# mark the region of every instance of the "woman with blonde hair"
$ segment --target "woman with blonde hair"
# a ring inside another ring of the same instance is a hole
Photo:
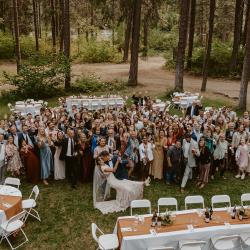
[[[21,160],[18,150],[18,149],[14,143],[14,139],[12,135],[9,135],[5,149],[6,156],[7,160],[7,171],[11,172],[11,175],[15,176],[19,176],[20,174],[20,170],[23,166]]]
[[[53,162],[52,153],[50,149],[50,146],[52,146],[53,142],[52,143],[51,137],[47,137],[45,131],[44,127],[40,127],[38,130],[38,136],[37,134],[36,140],[39,150],[40,155],[41,175],[41,179],[42,179],[44,184],[47,185],[48,185],[47,179],[49,178],[51,171],[53,168]]]

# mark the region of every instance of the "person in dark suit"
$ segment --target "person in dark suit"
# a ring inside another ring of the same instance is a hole
[[[73,129],[69,128],[67,131],[67,138],[64,139],[62,143],[62,148],[61,153],[59,159],[61,160],[65,160],[66,173],[66,177],[69,181],[73,189],[76,189],[77,182],[78,164],[78,159],[79,145],[75,136],[75,133]]]
[[[200,105],[197,101],[193,101],[192,105],[188,107],[186,112],[186,116],[191,116],[189,117],[198,116],[199,114],[199,110],[202,109],[202,105]]]
[[[30,147],[34,148],[34,138],[31,137],[29,133],[29,129],[27,125],[23,125],[22,130],[22,131],[19,136],[19,145],[23,140],[25,141],[27,145],[32,146]]]

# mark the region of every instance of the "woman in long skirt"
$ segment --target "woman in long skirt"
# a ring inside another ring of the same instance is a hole
[[[206,145],[205,139],[206,138],[202,137],[199,142],[199,144],[200,156],[198,157],[199,165],[199,176],[197,184],[201,190],[208,182],[208,179],[209,175],[211,160],[211,153],[209,149]]]
[[[11,173],[11,175],[15,176],[19,176],[20,174],[20,169],[23,167],[18,150],[14,143],[14,139],[13,136],[10,135],[8,138],[7,144],[6,145],[6,149],[7,165],[7,171]]]
[[[40,153],[40,157],[41,175],[41,179],[42,179],[44,184],[47,185],[48,185],[47,179],[49,178],[51,171],[53,168],[53,164],[52,153],[50,149],[51,144],[52,146],[52,141],[50,137],[47,138],[45,131],[45,130],[42,126],[38,131],[38,135],[36,138],[37,143]]]
[[[80,159],[81,169],[83,170],[79,170],[82,172],[82,181],[84,182],[89,181],[92,179],[93,167],[93,157],[92,155],[90,142],[91,138],[87,138],[85,134],[81,132],[79,141],[80,145]]]
[[[56,180],[60,180],[65,179],[65,162],[66,161],[58,159],[60,158],[60,156],[62,148],[62,140],[63,142],[64,135],[62,131],[59,131],[57,134],[57,139],[54,143],[56,150],[55,149],[54,162],[54,179]]]
[[[27,180],[31,183],[33,184],[37,184],[39,182],[40,178],[40,167],[39,160],[33,149],[30,145],[27,144],[25,140],[22,140],[20,146],[21,144],[20,155],[23,162],[26,173]]]

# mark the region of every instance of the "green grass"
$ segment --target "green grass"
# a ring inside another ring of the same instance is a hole
[[[124,216],[129,214],[129,208],[125,212],[103,215],[97,210],[93,209],[92,198],[92,183],[83,184],[79,184],[77,190],[72,190],[66,181],[51,181],[49,186],[39,185],[40,191],[40,195],[37,209],[42,217],[42,223],[29,218],[24,229],[29,239],[29,243],[20,249],[31,250],[51,250],[68,249],[81,250],[79,249],[89,250],[96,249],[96,245],[92,239],[90,228],[91,223],[94,222],[105,232],[113,232],[117,216]],[[194,181],[189,181],[187,187],[188,193],[182,194],[177,186],[166,186],[163,181],[152,181],[151,187],[145,187],[144,198],[151,200],[153,209],[157,207],[157,200],[161,197],[177,197],[180,209],[184,209],[184,199],[186,195],[203,195],[206,205],[209,206],[211,196],[218,194],[226,194],[230,195],[233,204],[240,204],[240,195],[246,192],[250,192],[250,178],[248,177],[245,181],[237,180],[234,178],[232,173],[226,173],[227,180],[222,180],[217,176],[214,181],[210,181],[208,185],[201,191],[196,188]],[[21,188],[24,198],[27,197],[32,187],[23,180]],[[5,250],[9,249],[5,241],[0,248]]]

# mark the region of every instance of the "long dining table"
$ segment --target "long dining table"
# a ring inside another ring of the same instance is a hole
[[[164,247],[170,246],[178,249],[178,242],[181,240],[201,240],[206,241],[206,245],[202,249],[208,250],[213,249],[211,241],[211,237],[216,237],[224,235],[234,235],[249,232],[250,236],[250,218],[241,220],[237,219],[239,218],[232,219],[228,208],[221,208],[217,209],[214,209],[212,219],[209,223],[206,223],[203,215],[204,211],[199,209],[178,211],[173,214],[171,225],[152,227],[151,224],[152,215],[143,215],[144,220],[138,220],[138,217],[133,216],[119,217],[116,224],[114,231],[118,236],[121,250],[146,250],[153,247],[166,246]],[[237,248],[234,250],[241,249],[239,240],[236,244]],[[250,214],[250,209],[246,207],[246,211]]]

